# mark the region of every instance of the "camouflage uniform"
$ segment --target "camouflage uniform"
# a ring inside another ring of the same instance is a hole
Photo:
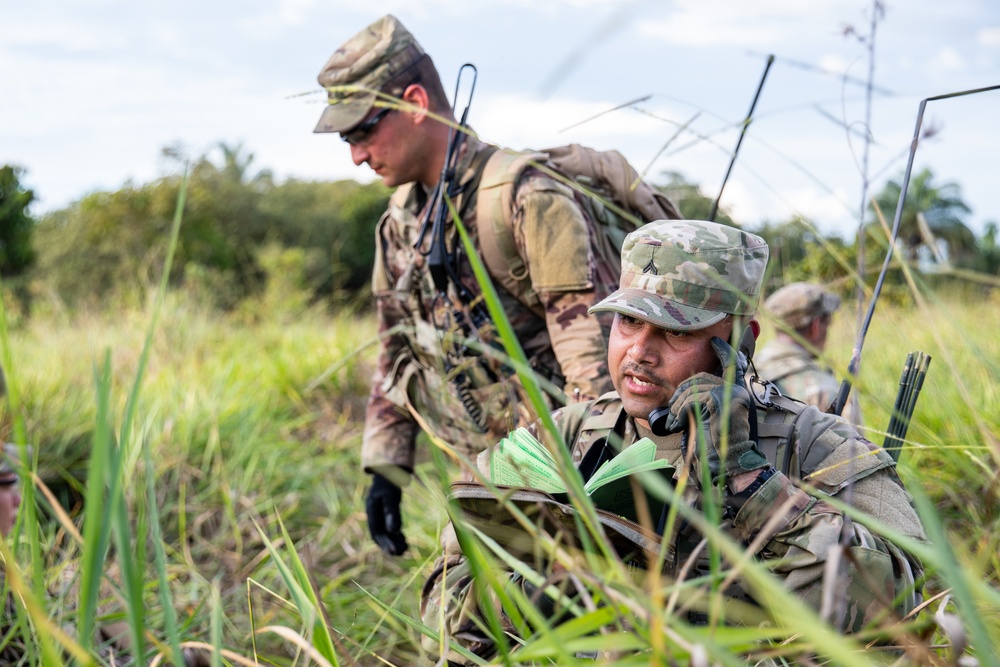
[[[826,411],[833,404],[839,391],[840,384],[828,368],[821,365],[816,358],[803,347],[792,340],[783,339],[769,341],[754,357],[754,365],[760,377],[769,381],[776,385],[783,395],[790,396]],[[843,416],[849,422],[856,423],[849,405],[845,407]]]
[[[463,304],[450,280],[445,295],[432,282],[427,259],[432,235],[428,229],[421,247],[415,249],[430,197],[420,183],[409,183],[396,190],[376,230],[376,261],[372,282],[381,345],[367,409],[361,463],[368,473],[400,467],[411,472],[415,462],[415,437],[422,427],[465,454],[481,451],[521,423],[531,422],[514,372],[496,357],[505,355],[490,322],[476,329],[467,304]],[[616,288],[618,270],[592,250],[588,221],[574,190],[530,167],[519,178],[514,201],[513,238],[528,273],[527,280],[542,302],[538,313],[498,286],[504,310],[534,370],[575,401],[593,399],[611,388],[606,367],[606,338],[612,317],[589,316],[588,309]],[[342,133],[361,122],[376,102],[375,90],[397,97],[413,79],[412,69],[426,54],[410,33],[392,16],[382,17],[335,52],[318,77],[331,98],[315,131]],[[463,225],[477,244],[476,186],[488,153],[486,144],[469,135],[455,171],[463,190],[455,203]],[[473,295],[481,293],[466,257],[457,264],[461,280]],[[445,233],[449,250],[462,243],[451,226]],[[497,354],[483,354],[475,350],[477,345]]]
[[[847,606],[835,623],[846,632],[856,631],[888,609],[903,615],[918,605],[922,567],[918,560],[867,528],[846,518],[839,510],[799,488],[804,482],[823,493],[849,500],[853,506],[907,536],[920,540],[926,539],[910,497],[895,472],[893,460],[838,417],[824,414],[811,405],[799,411],[789,438],[802,467],[789,476],[777,470],[721,525],[737,541],[749,545],[787,502],[788,511],[766,537],[756,555],[788,589],[818,610],[822,603],[826,562],[846,535],[852,558],[844,559]],[[600,305],[673,331],[703,328],[705,322],[720,321],[716,313],[752,315],[767,256],[754,236],[707,222],[683,221],[675,223],[651,223],[630,235],[623,251],[622,288]],[[491,639],[477,624],[483,605],[491,605],[506,624],[507,620],[496,599],[478,599],[461,552],[454,542],[446,542],[444,555],[437,562],[424,587],[421,600],[423,622],[474,653],[485,657],[495,650]],[[623,406],[617,393],[612,391],[591,403],[568,406],[553,415],[577,466],[594,444],[604,439],[621,421]],[[629,416],[621,429],[623,447],[647,436],[657,444],[657,455],[682,470],[682,432],[658,437]],[[681,528],[667,544],[666,574],[675,576],[701,538],[693,528]],[[717,239],[730,245],[728,258],[692,262],[691,245],[713,245]],[[774,407],[756,404],[760,438],[777,417]],[[685,489],[685,501],[695,509],[707,502],[693,483]],[[755,603],[740,580],[725,593],[731,599]],[[478,459],[479,469],[488,476],[489,451]],[[631,242],[643,233],[655,239],[643,247]],[[467,664],[454,650],[446,658],[456,664]],[[438,643],[427,639],[424,646],[435,653]],[[698,560],[693,578],[707,566]],[[697,623],[702,619],[693,614],[688,620]]]
[[[362,458],[366,470],[390,464],[412,469],[414,438],[418,427],[410,413],[418,413],[441,439],[475,453],[500,439],[527,416],[518,413],[520,385],[495,355],[473,355],[463,348],[451,306],[459,306],[467,323],[472,318],[449,283],[447,302],[438,296],[420,251],[413,248],[427,196],[419,186],[407,186],[398,190],[377,229],[378,250],[373,280],[382,343],[368,408]],[[543,318],[498,286],[504,309],[533,369],[563,389],[571,400],[592,399],[610,388],[606,365],[606,340],[611,317],[588,317],[587,309],[614,289],[613,270],[587,250],[587,223],[568,188],[534,170],[524,178],[517,192],[516,238],[546,311]],[[459,372],[469,379],[470,394],[487,416],[486,433],[481,433],[459,401],[453,379]],[[460,196],[461,219],[475,242],[477,232],[475,191]],[[532,228],[542,224],[552,233],[577,241],[575,245],[531,244]],[[461,279],[474,294],[479,292],[469,264],[463,261]],[[484,143],[471,139],[463,162],[467,164],[484,149]],[[481,342],[499,345],[491,324],[476,334]],[[570,291],[548,285],[571,285]],[[463,182],[474,175],[468,168]]]
[[[754,365],[760,377],[774,383],[783,395],[790,396],[826,411],[833,405],[840,388],[840,383],[829,369],[821,364],[814,354],[790,336],[778,336],[760,349],[754,356]],[[764,310],[771,313],[784,327],[795,330],[808,325],[813,318],[833,314],[840,306],[840,298],[817,285],[800,282],[787,285],[778,290],[765,301]],[[860,411],[856,409],[856,402],[848,402],[843,411],[843,418],[853,424],[860,424]]]

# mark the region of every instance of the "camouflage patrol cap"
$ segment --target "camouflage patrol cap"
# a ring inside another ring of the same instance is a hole
[[[795,330],[807,326],[815,317],[832,314],[839,308],[841,301],[839,297],[816,284],[805,282],[795,282],[784,286],[776,291],[765,300],[764,308],[776,318]]]
[[[649,223],[627,235],[623,245],[620,289],[590,309],[590,312],[609,311],[631,316],[669,330],[688,331],[703,329],[722,320],[728,314],[750,317],[755,311],[768,258],[768,247],[762,238],[735,228],[708,221],[686,220],[666,220]]]
[[[376,92],[381,91],[412,67],[425,55],[423,49],[408,30],[393,15],[385,15],[355,35],[334,52],[318,75],[318,81],[328,92],[328,104],[313,132],[345,132],[359,124],[369,112],[377,98]]]

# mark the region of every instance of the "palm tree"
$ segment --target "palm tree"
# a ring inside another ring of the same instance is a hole
[[[934,257],[939,257],[939,249],[934,245],[936,241],[943,241],[947,247],[947,257],[954,264],[976,252],[976,235],[964,224],[964,218],[972,211],[961,197],[961,187],[955,183],[934,184],[933,172],[926,168],[910,179],[899,228],[899,242],[906,259],[912,261],[916,260],[922,246]],[[890,180],[875,198],[890,225],[898,203],[901,187],[900,182]]]
[[[218,146],[222,153],[223,163],[217,169],[234,183],[253,186],[270,185],[273,179],[273,173],[268,169],[264,169],[251,176],[250,168],[255,158],[255,154],[246,151],[242,142],[232,145],[219,141]]]

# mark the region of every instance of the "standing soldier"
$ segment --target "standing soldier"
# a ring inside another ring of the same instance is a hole
[[[764,302],[764,311],[774,317],[776,324],[775,338],[761,349],[755,356],[754,363],[759,376],[774,383],[783,394],[818,407],[822,411],[828,411],[838,394],[840,383],[828,368],[820,364],[819,357],[824,351],[833,314],[840,307],[840,297],[815,284],[806,282],[795,282],[778,289]],[[850,402],[845,408],[843,416],[852,424],[861,425],[860,413]]]
[[[447,256],[447,285],[433,272],[431,215],[456,119],[432,59],[397,19],[387,14],[335,50],[317,78],[330,97],[315,132],[336,132],[349,144],[355,165],[368,164],[395,192],[376,229],[376,262],[372,278],[381,345],[367,409],[362,449],[362,466],[374,478],[366,502],[371,537],[389,554],[401,554],[407,547],[400,520],[401,487],[414,469],[416,435],[421,428],[467,455],[485,448],[530,417],[513,372],[493,352],[500,345],[479,297],[480,291],[449,215],[443,240]],[[563,391],[570,401],[592,400],[610,388],[605,358],[610,316],[590,317],[586,310],[615,289],[618,270],[597,247],[593,227],[579,193],[531,166],[512,175],[513,195],[509,211],[500,206],[477,212],[477,196],[484,169],[496,150],[471,134],[464,138],[455,169],[454,209],[483,257],[481,228],[504,226],[506,214],[512,221],[507,244],[514,258],[503,270],[489,269],[505,311],[534,371]],[[499,286],[512,279],[530,288],[532,302]],[[661,217],[680,217],[666,199],[660,198]]]

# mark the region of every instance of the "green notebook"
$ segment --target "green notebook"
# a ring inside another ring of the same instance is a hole
[[[584,485],[584,490],[591,498],[597,508],[614,513],[632,521],[637,521],[637,514],[634,482],[641,484],[642,475],[657,471],[669,480],[674,470],[666,460],[656,458],[656,444],[647,438],[643,438],[624,449],[602,465]],[[489,474],[491,482],[499,486],[527,488],[545,492],[559,502],[568,503],[567,489],[552,455],[527,429],[519,428],[498,443],[491,452]],[[648,493],[644,493],[654,527],[663,508],[663,501]]]

